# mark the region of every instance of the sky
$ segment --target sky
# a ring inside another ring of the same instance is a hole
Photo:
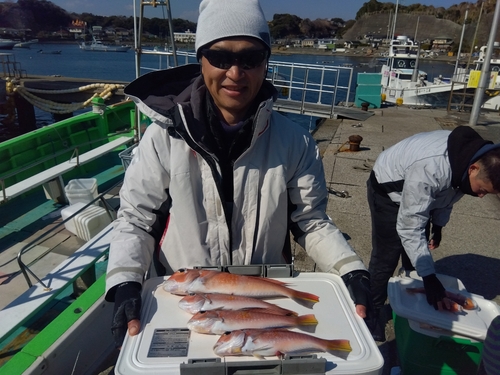
[[[308,18],[312,20],[320,18],[340,18],[346,20],[354,19],[357,12],[367,0],[260,0],[267,20],[271,21],[275,13],[287,13],[298,16],[303,19]],[[132,16],[134,0],[49,0],[53,3],[71,13],[91,13],[95,15],[107,16],[116,15]],[[196,22],[198,15],[198,10],[201,0],[171,0],[170,5],[173,18],[185,19]],[[455,4],[459,4],[461,0],[399,0],[399,4],[406,6],[417,3],[447,8]],[[157,17],[164,18],[162,7],[145,7],[145,14],[147,18]],[[378,2],[390,2],[383,0]],[[469,1],[475,3],[475,0]]]

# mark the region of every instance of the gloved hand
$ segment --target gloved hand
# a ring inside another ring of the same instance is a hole
[[[372,299],[370,289],[370,275],[368,271],[362,270],[355,270],[343,275],[342,278],[350,294],[350,295],[356,306],[356,311],[358,315],[365,319],[367,325],[371,330],[372,322],[372,314],[373,310],[372,303]]]
[[[442,228],[441,226],[433,225],[432,228],[431,233],[431,237],[429,243],[429,249],[433,250],[439,247],[442,237]]]
[[[114,300],[115,302],[111,329],[116,347],[121,347],[128,329],[128,324],[131,320],[140,319],[141,305],[141,284],[136,282],[126,282],[121,284],[117,287]],[[129,332],[133,335],[138,334],[140,326],[133,332]]]
[[[427,301],[430,305],[432,305],[437,311],[439,308],[438,302],[443,302],[443,300],[446,296],[444,287],[435,274],[431,274],[423,277],[423,280]]]

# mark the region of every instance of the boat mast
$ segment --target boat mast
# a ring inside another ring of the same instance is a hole
[[[417,54],[415,62],[415,66],[413,70],[411,82],[417,82],[418,78],[419,66],[420,44],[421,43],[418,43]],[[417,43],[417,36],[419,21],[420,17],[417,18],[417,23],[415,32],[414,43]]]
[[[459,61],[461,53],[463,40],[464,36],[465,27],[468,15],[469,8],[467,7],[464,19],[460,41],[454,70],[453,76],[455,76],[457,72]]]
[[[391,38],[391,43],[393,39],[394,41],[396,25],[398,9],[399,4],[399,0],[397,0],[396,3],[395,13],[393,21],[393,26]]]
[[[469,121],[469,126],[475,126],[477,122],[484,93],[487,87],[490,76],[490,62],[494,47],[494,45],[500,14],[500,1],[497,0],[491,28],[485,56],[481,71],[479,83],[474,96],[474,100]]]

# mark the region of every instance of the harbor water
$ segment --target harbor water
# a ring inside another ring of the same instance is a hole
[[[54,43],[48,44],[33,44],[30,49],[16,48],[12,50],[15,59],[29,75],[58,76],[77,78],[87,78],[127,83],[132,81],[135,77],[135,55],[132,49],[127,52],[92,52],[80,50],[77,40],[73,43],[59,44]],[[350,56],[343,54],[320,55],[308,54],[298,54],[284,55],[276,54],[271,56],[271,60],[292,63],[297,63],[319,65],[353,67],[353,79],[351,83],[351,94],[347,101],[353,102],[355,93],[357,73],[362,72],[374,73],[380,71],[382,62],[376,57]],[[449,63],[427,59],[421,59],[419,68],[427,72],[429,80],[440,75],[447,77],[451,76],[453,71],[453,65]],[[143,55],[141,66],[153,69],[164,68],[173,65],[173,61],[168,63],[165,56],[161,57],[150,55]],[[311,116],[291,114],[285,114],[293,120],[310,131],[314,129],[319,119]],[[54,122],[52,115],[35,108],[38,127],[48,125]],[[2,134],[6,129],[0,124],[0,141],[8,138]],[[179,64],[185,64],[185,58],[179,58]],[[195,59],[191,59],[187,62],[195,63]],[[141,75],[148,71],[142,70]]]

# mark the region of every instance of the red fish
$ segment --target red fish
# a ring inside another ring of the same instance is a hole
[[[339,340],[328,340],[319,338],[303,333],[291,331],[283,329],[261,330],[250,330],[240,330],[224,333],[214,346],[214,353],[220,356],[254,356],[260,358],[268,356],[277,356],[281,358],[286,354],[309,354],[319,352],[327,352],[345,359],[352,350],[349,340],[337,339]]]
[[[185,297],[179,301],[179,307],[185,311],[194,314],[200,311],[219,310],[237,310],[253,308],[254,309],[266,309],[266,312],[282,315],[298,316],[298,314],[294,311],[282,308],[274,304],[258,299],[250,297],[238,296],[226,294],[219,294],[211,293],[209,294],[192,294]]]
[[[446,290],[445,293],[446,297],[450,300],[451,304],[449,311],[456,312],[463,312],[463,309],[470,310],[475,309],[477,306],[475,302],[470,298],[463,295],[459,293],[454,293]],[[415,293],[425,294],[425,287],[416,287],[414,288],[406,288],[406,291],[411,294],[417,294]]]
[[[289,288],[286,283],[277,280],[252,276],[246,276],[211,270],[197,269],[181,269],[168,278],[164,284],[164,289],[172,294],[185,295],[196,293],[212,293],[227,294],[259,298],[289,297],[296,302],[302,305],[310,308],[319,301],[319,297],[313,294],[299,291]]]
[[[314,329],[318,322],[313,314],[298,316],[290,316],[271,314],[260,311],[262,309],[251,309],[247,310],[224,310],[202,311],[196,314],[188,321],[187,326],[190,330],[200,333],[211,334],[220,334],[229,331],[244,329],[288,328],[296,327],[310,331],[312,326]]]

